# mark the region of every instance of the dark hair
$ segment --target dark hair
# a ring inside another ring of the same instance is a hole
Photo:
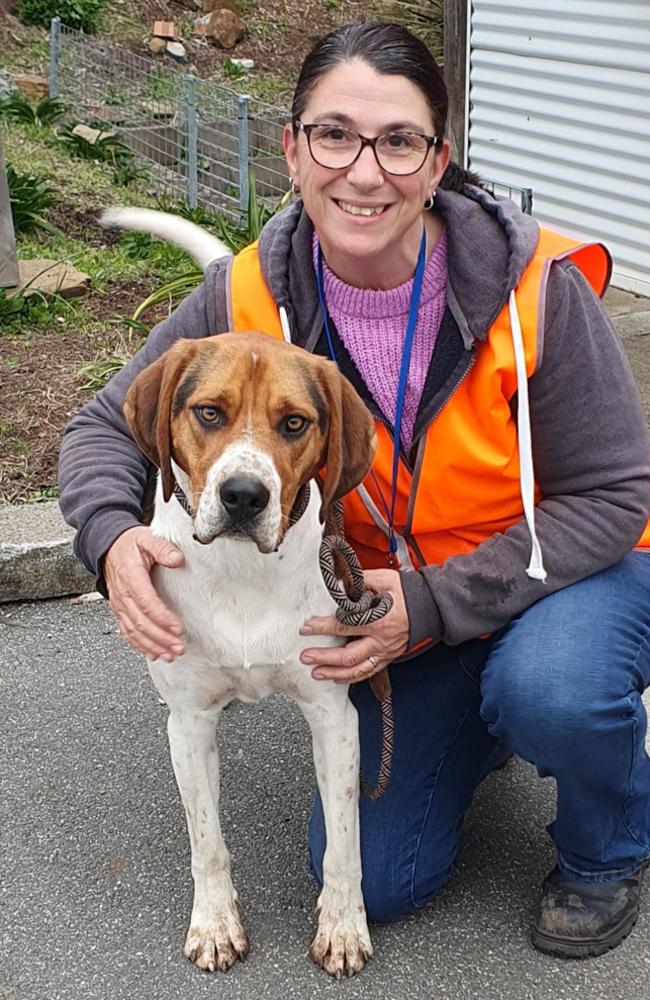
[[[448,102],[446,86],[434,58],[423,42],[400,24],[379,22],[362,22],[341,26],[320,40],[308,54],[303,63],[293,98],[292,119],[294,123],[301,118],[311,93],[322,76],[340,64],[356,58],[362,59],[379,74],[404,76],[417,86],[424,96],[430,109],[436,134],[443,136],[445,130]]]

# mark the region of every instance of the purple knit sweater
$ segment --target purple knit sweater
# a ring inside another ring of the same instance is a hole
[[[330,315],[349,354],[377,404],[390,423],[394,425],[399,374],[413,283],[413,279],[390,290],[363,289],[348,285],[338,278],[323,260],[325,298]],[[402,445],[407,452],[411,445],[414,424],[434,346],[446,305],[447,281],[447,243],[444,231],[427,262],[424,274],[416,330],[412,349],[401,431]],[[314,255],[316,261],[318,242],[314,235]]]

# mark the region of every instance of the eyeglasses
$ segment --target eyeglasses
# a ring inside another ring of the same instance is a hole
[[[300,121],[294,121],[294,128],[305,134],[312,159],[321,166],[331,169],[343,169],[349,167],[357,160],[365,146],[371,147],[379,167],[388,174],[404,176],[416,173],[422,168],[431,147],[437,147],[442,140],[440,136],[433,136],[407,131],[393,131],[371,138],[361,135],[355,131],[335,124],[304,124]]]

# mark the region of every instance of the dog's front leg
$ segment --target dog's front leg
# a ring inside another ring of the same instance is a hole
[[[237,895],[231,880],[229,855],[222,834],[219,819],[219,762],[215,736],[216,720],[214,715],[184,708],[170,711],[168,731],[173,766],[186,814],[191,847],[192,872],[195,888],[191,921],[185,944],[185,955],[201,969],[226,971],[240,958],[244,958],[250,944],[240,921]]]
[[[326,831],[326,848],[323,861],[323,886],[318,902],[319,919],[317,932],[310,948],[310,957],[330,974],[338,978],[359,972],[373,952],[361,889],[361,873],[358,802],[359,794],[359,745],[357,712],[349,698],[346,687],[332,684],[328,692],[322,689],[319,681],[319,703],[300,703],[311,729],[316,773],[323,806]]]

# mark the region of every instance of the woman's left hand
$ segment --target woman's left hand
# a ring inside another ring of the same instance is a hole
[[[366,626],[344,626],[334,616],[314,617],[308,620],[300,631],[301,635],[327,635],[355,637],[343,647],[310,647],[305,649],[300,658],[303,663],[314,666],[312,676],[317,679],[330,679],[340,683],[352,684],[365,680],[382,669],[406,651],[408,647],[409,623],[399,573],[393,569],[364,571],[364,581],[367,589],[377,593],[386,592],[393,597],[393,606],[384,617]]]

